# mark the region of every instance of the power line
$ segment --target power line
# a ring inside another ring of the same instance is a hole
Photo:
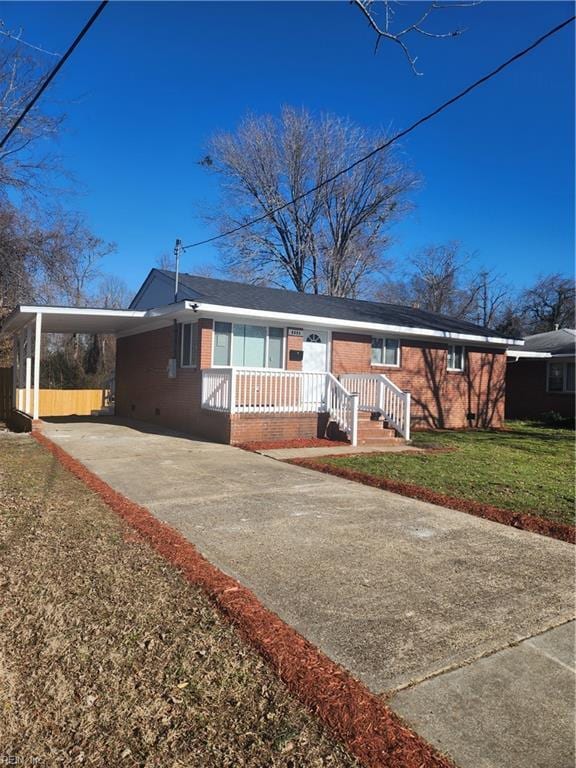
[[[264,214],[218,235],[180,247],[183,251],[219,240],[263,221],[325,186],[356,167],[391,145],[463,98],[472,91],[497,75],[509,66],[533,50],[546,40],[574,21],[576,17],[573,15],[541,36],[526,48],[517,53],[490,72],[438,107],[392,137],[388,140],[354,162],[306,191],[277,207],[269,210]]]
[[[33,97],[28,103],[22,112],[5,135],[0,142],[0,149],[2,149],[6,143],[14,133],[28,113],[33,107],[78,45],[96,20],[108,2],[108,0],[103,0],[78,34],[73,42],[62,57],[44,80]]]

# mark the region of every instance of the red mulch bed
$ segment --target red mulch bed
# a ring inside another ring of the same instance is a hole
[[[235,444],[235,446],[249,451],[257,451],[278,449],[291,448],[327,447],[350,446],[350,442],[339,441],[323,438],[298,438],[275,441],[258,441]]]
[[[203,589],[247,640],[270,664],[292,693],[323,721],[330,730],[366,768],[453,768],[453,764],[406,726],[397,715],[388,708],[382,700],[306,640],[299,633],[262,605],[251,591],[207,561],[188,540],[172,528],[158,520],[146,509],[123,496],[42,434],[35,432],[33,437],[54,455],[61,464],[101,497],[104,502],[140,534],[169,562],[180,569],[186,578]]]
[[[545,519],[534,515],[507,510],[479,502],[449,496],[433,490],[415,485],[377,476],[343,467],[327,464],[308,458],[288,460],[293,464],[386,490],[406,496],[453,509],[496,522],[571,543],[576,543],[576,528],[570,525]]]

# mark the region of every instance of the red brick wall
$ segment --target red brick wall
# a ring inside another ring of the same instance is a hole
[[[288,334],[288,329],[286,329],[286,360],[285,365],[288,370],[293,370],[297,371],[302,370],[302,361],[290,361],[290,351],[295,350],[302,351],[303,347],[303,336],[293,336]]]
[[[265,415],[253,414],[234,414],[231,419],[231,444],[237,444],[261,441],[276,441],[303,438],[323,437],[326,431],[327,419],[325,414],[269,414]]]
[[[198,321],[199,331],[199,364],[201,369],[212,367],[213,326],[213,321],[209,319],[203,318]]]
[[[500,426],[504,417],[505,375],[506,360],[504,352],[494,352],[481,348],[467,347],[467,366],[464,372],[447,372],[447,360],[448,346],[440,343],[402,340],[400,346],[400,368],[371,366],[371,336],[334,332],[332,338],[332,369],[334,374],[372,372],[384,374],[402,389],[411,393],[412,428],[461,428],[469,426]],[[476,413],[475,419],[469,423],[466,418],[468,412]]]
[[[122,338],[117,340],[116,373],[116,414],[122,417],[135,419],[214,440],[218,442],[230,442],[230,424],[228,414],[205,411],[200,408],[201,392],[201,372],[197,370],[178,368],[176,379],[168,378],[167,371],[168,360],[173,356],[173,327],[169,327]],[[207,364],[207,345],[209,340],[211,345],[211,321],[201,320],[200,347],[200,358],[202,366]]]
[[[575,417],[575,400],[573,394],[563,393],[550,393],[546,392],[547,380],[547,362],[544,358],[539,360],[521,359],[516,362],[509,361],[506,370],[506,418],[537,418],[546,412],[554,411],[565,417]]]

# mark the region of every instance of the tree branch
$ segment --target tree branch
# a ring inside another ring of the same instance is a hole
[[[404,38],[413,33],[429,38],[443,39],[457,37],[463,34],[467,30],[461,27],[445,32],[435,32],[423,26],[434,11],[457,7],[473,7],[480,4],[483,0],[470,0],[470,2],[456,2],[450,3],[432,2],[416,21],[397,31],[393,31],[392,26],[394,11],[392,4],[393,0],[381,0],[384,7],[384,26],[380,25],[372,8],[377,0],[350,0],[354,5],[359,8],[373,30],[376,34],[375,54],[383,38],[400,46],[414,74],[419,76],[423,74],[416,67],[417,56],[412,56]]]

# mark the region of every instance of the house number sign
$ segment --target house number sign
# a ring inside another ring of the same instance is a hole
[[[303,335],[303,329],[299,328],[288,328],[288,334],[289,336],[293,336],[302,337]]]

